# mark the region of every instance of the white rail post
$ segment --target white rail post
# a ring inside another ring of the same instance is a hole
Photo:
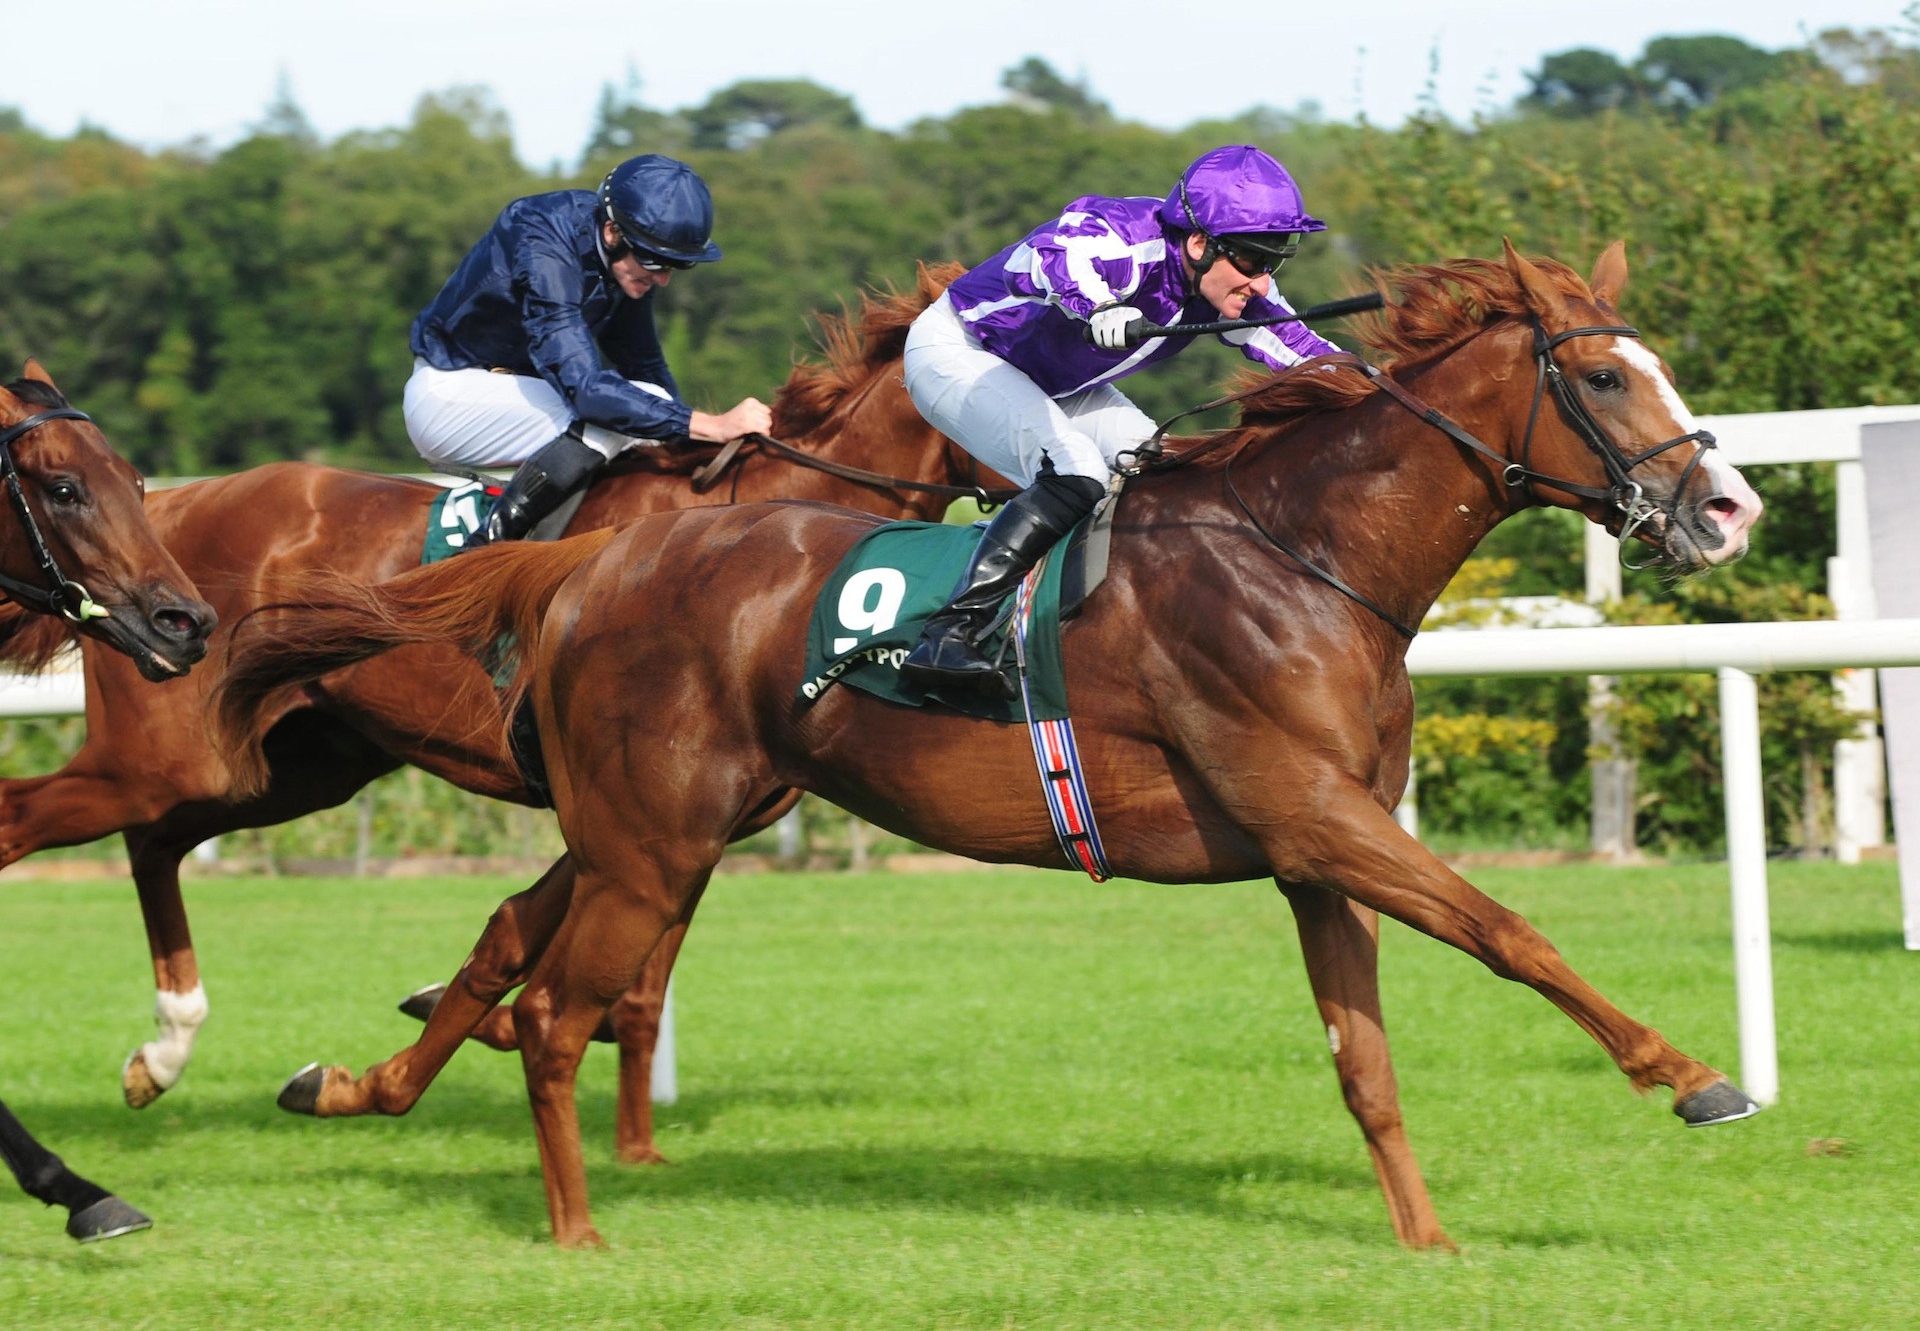
[[[670,979],[663,1002],[650,1078],[650,1095],[653,1103],[669,1105],[677,1102],[677,1075],[672,983]]]
[[[1914,506],[1920,495],[1920,422],[1874,423],[1861,428],[1861,459],[1870,519],[1867,524],[1874,597],[1879,612],[1888,616],[1920,615],[1920,587],[1912,574],[1920,555],[1920,530],[1914,522]],[[1882,710],[1882,731],[1893,799],[1905,948],[1920,951],[1920,669],[1882,669],[1879,679]]]
[[[1870,719],[1862,722],[1854,737],[1836,742],[1834,757],[1834,852],[1839,863],[1859,864],[1863,848],[1885,845],[1886,760],[1878,726]],[[1867,484],[1863,462],[1842,460],[1836,464],[1836,554],[1827,564],[1829,594],[1839,620],[1870,620],[1877,617],[1873,584]],[[1873,712],[1877,704],[1876,674],[1868,668],[1841,671],[1834,680],[1844,706],[1856,711]]]
[[[1778,1098],[1779,1085],[1770,946],[1770,929],[1766,871],[1765,825],[1757,686],[1753,675],[1725,666],[1718,671],[1722,729],[1723,775],[1728,860],[1731,882],[1737,1001],[1743,1089],[1761,1105],[1773,1104]]]

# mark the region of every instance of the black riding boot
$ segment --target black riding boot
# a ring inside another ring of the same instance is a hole
[[[1007,503],[991,520],[947,605],[928,620],[919,641],[900,667],[903,676],[923,686],[1001,687],[1001,678],[993,663],[979,649],[979,641],[990,629],[1000,602],[1051,547],[1095,507],[1106,488],[1094,478],[1060,475],[1048,469],[1030,486]]]
[[[469,543],[469,548],[525,537],[541,519],[550,514],[608,463],[606,456],[583,442],[572,430],[547,444],[520,464],[494,503],[480,529]]]

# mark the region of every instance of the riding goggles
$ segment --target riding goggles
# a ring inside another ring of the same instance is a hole
[[[1272,273],[1297,254],[1300,244],[1300,234],[1287,232],[1247,233],[1212,238],[1215,248],[1241,275],[1251,278]]]
[[[633,257],[641,268],[649,272],[659,272],[668,270],[683,271],[695,267],[694,261],[673,259],[636,246],[630,242],[624,241],[618,246],[608,251],[608,259],[610,263],[629,256]]]

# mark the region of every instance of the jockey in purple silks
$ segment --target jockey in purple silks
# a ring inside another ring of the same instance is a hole
[[[926,685],[994,686],[998,672],[978,648],[1000,601],[1056,540],[1090,512],[1106,490],[1116,456],[1149,440],[1155,426],[1112,383],[1180,351],[1188,338],[1138,339],[1136,327],[1287,315],[1294,311],[1274,292],[1272,273],[1297,251],[1302,234],[1326,229],[1305,210],[1299,190],[1283,165],[1256,147],[1237,145],[1214,149],[1192,162],[1167,198],[1082,196],[1056,218],[960,277],[913,325],[906,344],[904,366],[907,391],[925,418],[987,465],[1026,488],[995,515],[947,605],[932,618],[901,672]],[[1221,334],[1253,361],[1280,370],[1340,349],[1299,323]]]

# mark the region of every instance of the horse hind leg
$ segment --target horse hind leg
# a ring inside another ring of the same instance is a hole
[[[590,1042],[619,1045],[619,1083],[615,1157],[625,1164],[667,1164],[656,1143],[653,1126],[652,1072],[671,968],[685,938],[685,922],[670,927],[650,956],[639,980],[617,999],[590,1037]],[[499,1051],[515,1051],[521,1047],[512,1007],[496,1006],[474,1025],[467,1038]],[[402,1013],[429,1022],[449,990],[446,984],[433,984],[410,994],[399,1006]]]
[[[572,857],[562,857],[533,886],[501,902],[463,966],[425,1014],[426,1026],[414,1043],[355,1078],[346,1067],[309,1064],[294,1075],[281,1090],[277,1103],[286,1111],[320,1117],[349,1117],[370,1114],[400,1115],[409,1111],[464,1041],[471,1037],[511,989],[525,981],[546,950],[566,915],[575,879]]]
[[[626,856],[619,872],[580,873],[567,920],[514,1005],[530,1102],[532,1107],[553,1236],[562,1247],[605,1246],[591,1222],[575,1095],[578,1065],[589,1039],[612,1003],[638,980],[647,958],[703,888],[719,853],[717,845],[709,863],[680,873],[636,855]]]
[[[619,1050],[619,1084],[616,1129],[616,1158],[628,1164],[666,1164],[656,1144],[653,1125],[652,1071],[671,970],[684,941],[689,921],[684,918],[668,928],[650,954],[639,979],[614,1004],[608,1015]]]
[[[1381,1010],[1378,980],[1378,913],[1322,888],[1284,883],[1279,884],[1294,911],[1310,984],[1326,1031],[1343,1096],[1364,1137],[1398,1240],[1412,1248],[1454,1248],[1438,1219],[1404,1129]]]

